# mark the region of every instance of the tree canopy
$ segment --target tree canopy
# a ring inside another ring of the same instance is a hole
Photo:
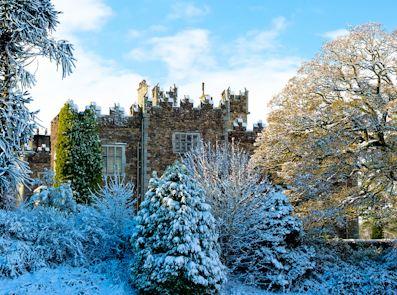
[[[385,217],[395,207],[397,176],[397,103],[397,33],[388,33],[379,24],[367,24],[351,28],[348,35],[336,39],[324,45],[321,51],[314,59],[303,64],[295,77],[291,79],[283,90],[271,100],[270,106],[272,110],[268,118],[268,126],[263,132],[258,140],[258,147],[253,160],[255,164],[287,188],[294,203],[301,212],[308,212],[315,208],[335,208]]]

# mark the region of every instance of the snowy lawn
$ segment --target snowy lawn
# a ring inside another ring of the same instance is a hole
[[[137,294],[129,285],[127,281],[99,271],[89,268],[64,266],[60,266],[56,268],[44,268],[32,273],[27,273],[14,279],[0,279],[0,294],[9,295],[13,294],[18,295],[53,295],[77,294],[81,295],[85,294],[106,295],[132,295]],[[251,295],[266,295],[275,293],[268,292],[239,284],[234,282],[229,282],[225,287],[221,294],[226,295],[238,295],[242,294]]]
[[[136,294],[125,282],[119,282],[115,281],[105,274],[98,273],[86,268],[75,268],[68,266],[61,266],[56,268],[44,268],[32,273],[27,273],[15,279],[0,279],[0,294],[14,294],[18,295],[27,294],[31,295],[42,294],[50,295],[51,294],[101,294],[105,295],[112,294]]]

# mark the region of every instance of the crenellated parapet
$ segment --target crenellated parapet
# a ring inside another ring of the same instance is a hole
[[[179,109],[183,112],[189,112],[187,111],[203,113],[215,111],[217,113],[221,112],[223,117],[225,128],[227,130],[233,130],[233,123],[236,119],[240,119],[245,123],[247,123],[248,111],[248,90],[246,89],[240,91],[236,94],[230,90],[230,87],[222,92],[222,96],[219,105],[215,107],[213,97],[205,93],[205,84],[202,82],[202,93],[199,99],[199,105],[196,107],[190,97],[185,95],[179,102],[178,99],[178,88],[174,85],[170,87],[169,91],[163,91],[158,83],[151,89],[145,80],[139,83],[138,92],[138,103],[131,106],[130,110],[130,114],[134,116],[144,113],[156,113],[163,112],[167,113],[180,112]]]
[[[232,127],[233,126],[232,130],[229,130],[228,135],[228,141],[233,142],[238,144],[248,152],[251,154],[253,153],[255,148],[254,144],[258,135],[264,128],[264,124],[260,121],[253,124],[253,130],[247,130],[247,123],[240,118],[233,121]]]
[[[237,93],[232,92],[230,87],[222,92],[221,106],[223,110],[225,123],[228,129],[232,131],[234,122],[236,119],[240,119],[244,122],[247,123],[249,113],[248,106],[248,102],[249,98],[247,89],[241,90]]]
[[[109,108],[109,114],[107,115],[102,115],[101,113],[99,117],[98,115],[99,125],[101,126],[111,128],[127,128],[131,126],[136,125],[138,118],[135,117],[130,115],[126,115],[124,108],[122,107],[118,104],[114,104],[114,106]],[[131,112],[137,114],[139,113],[139,106],[137,105],[133,105],[135,106],[131,107]]]

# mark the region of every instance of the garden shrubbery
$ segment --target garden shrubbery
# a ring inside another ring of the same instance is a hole
[[[42,267],[53,266],[64,263],[76,266],[87,265],[124,255],[124,251],[129,248],[128,240],[134,224],[133,211],[128,205],[127,201],[131,198],[133,193],[132,185],[119,182],[107,183],[95,198],[95,203],[91,206],[76,205],[70,187],[66,185],[55,188],[43,188],[17,209],[13,211],[0,210],[0,277],[15,277],[25,272],[32,271]]]

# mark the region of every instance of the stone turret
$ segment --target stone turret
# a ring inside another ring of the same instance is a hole
[[[233,122],[238,119],[241,119],[245,123],[247,123],[249,113],[248,108],[248,91],[249,90],[245,89],[237,94],[231,92],[230,87],[225,90],[222,93],[221,105],[224,111],[224,118],[226,126],[229,130],[233,129]]]
[[[166,92],[166,98],[171,101],[172,101],[174,107],[175,106],[177,105],[178,93],[178,89],[175,84],[174,85],[170,87],[170,90]]]
[[[148,89],[149,87],[145,80],[143,80],[143,81],[139,83],[138,92],[138,105],[144,113],[146,110],[146,105],[148,98]]]
[[[160,101],[163,94],[163,93],[160,89],[159,84],[157,84],[152,90],[152,105],[154,106],[158,106]]]

